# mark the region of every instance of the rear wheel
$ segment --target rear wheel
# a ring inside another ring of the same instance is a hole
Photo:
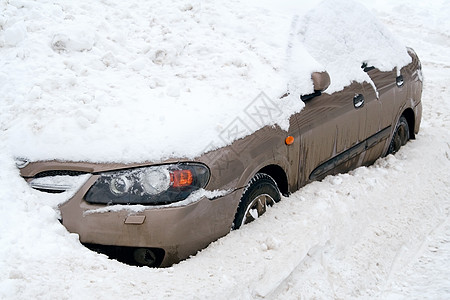
[[[402,146],[406,144],[410,138],[409,130],[409,126],[407,121],[406,118],[402,115],[396,125],[396,126],[387,154],[395,154],[401,147]]]
[[[243,225],[253,221],[265,213],[266,209],[281,199],[280,192],[274,179],[269,175],[262,173],[257,173],[250,181],[246,188],[244,193],[241,198],[233,225],[233,229],[238,229]]]

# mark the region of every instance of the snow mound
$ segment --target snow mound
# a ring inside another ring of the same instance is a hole
[[[311,72],[327,70],[333,82],[328,92],[340,90],[353,80],[371,81],[360,68],[362,62],[372,62],[386,71],[410,62],[405,47],[396,41],[365,8],[350,1],[333,0],[300,2],[272,1],[187,1],[182,0],[141,2],[115,1],[93,3],[85,0],[75,3],[44,0],[37,2],[11,1],[1,3],[0,36],[0,91],[3,107],[0,120],[0,129],[8,132],[7,143],[14,155],[36,160],[51,159],[104,162],[108,161],[123,162],[158,161],[172,157],[194,158],[206,150],[224,146],[264,126],[277,124],[288,131],[290,116],[304,107],[298,96],[313,92]],[[244,111],[264,94],[279,113],[256,125]],[[219,139],[223,129],[238,119],[248,130],[238,133],[230,139]],[[279,100],[288,90],[291,95]]]

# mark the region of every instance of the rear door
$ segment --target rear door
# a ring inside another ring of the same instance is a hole
[[[368,118],[366,125],[369,131],[373,133],[376,131],[378,138],[373,141],[377,143],[365,154],[364,164],[371,164],[379,157],[383,155],[393,129],[393,125],[396,122],[398,106],[397,99],[405,98],[406,90],[404,87],[402,75],[397,76],[397,72],[395,70],[388,72],[382,72],[373,67],[370,67],[365,70],[372,80],[376,88],[379,106],[379,118],[375,120]]]

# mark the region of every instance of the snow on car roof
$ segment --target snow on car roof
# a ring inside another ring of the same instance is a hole
[[[2,97],[0,128],[7,133],[7,141],[14,155],[36,160],[58,159],[63,160],[105,162],[122,162],[159,161],[173,157],[194,158],[206,150],[224,146],[266,125],[277,124],[287,131],[290,117],[305,106],[298,96],[313,92],[310,72],[328,70],[332,83],[327,92],[339,91],[352,81],[371,81],[359,66],[365,61],[387,71],[406,65],[410,60],[405,47],[388,33],[364,7],[351,1],[334,0],[316,1],[220,1],[124,1],[92,2],[86,0],[56,3],[52,1],[26,2],[17,0],[2,4],[0,22],[0,93]],[[255,122],[249,113],[252,108],[262,104],[271,106],[276,113]],[[291,95],[279,100],[288,90]],[[226,132],[232,127],[233,134]]]

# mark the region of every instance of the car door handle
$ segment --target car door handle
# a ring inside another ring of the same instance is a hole
[[[398,75],[400,76],[396,77],[396,83],[398,87],[402,87],[404,84],[404,80],[402,75]]]
[[[364,105],[365,100],[363,95],[362,94],[359,94],[355,95],[353,99],[354,107],[357,109],[362,108]]]

